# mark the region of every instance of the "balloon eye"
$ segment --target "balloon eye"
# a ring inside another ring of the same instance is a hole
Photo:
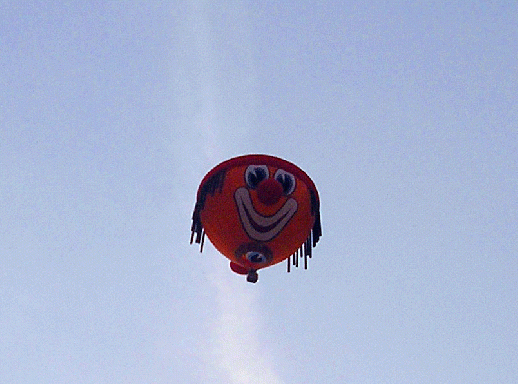
[[[269,173],[268,169],[266,165],[252,165],[248,166],[245,172],[245,179],[246,183],[251,189],[255,189],[259,183],[269,177]]]
[[[259,252],[255,251],[250,251],[246,253],[246,257],[250,262],[255,263],[265,263],[267,260],[266,256],[263,254]]]
[[[295,182],[295,178],[291,173],[287,172],[282,169],[278,169],[275,174],[274,178],[282,185],[283,189],[283,193],[286,195],[290,195],[295,189],[296,184]]]

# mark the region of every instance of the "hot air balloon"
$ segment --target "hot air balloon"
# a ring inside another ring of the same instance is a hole
[[[200,253],[203,249],[205,234],[217,250],[230,260],[231,271],[247,276],[247,281],[254,283],[258,280],[258,270],[278,263],[287,259],[287,269],[290,273],[290,265],[298,266],[300,259],[304,258],[304,269],[321,235],[320,206],[318,193],[313,182],[305,172],[292,163],[277,157],[258,154],[253,154],[233,158],[220,163],[207,173],[200,184],[192,219],[190,242],[200,243]]]

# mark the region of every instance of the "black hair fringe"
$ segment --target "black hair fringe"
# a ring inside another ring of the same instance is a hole
[[[312,229],[306,240],[297,250],[294,254],[290,255],[287,259],[287,272],[290,273],[290,266],[292,262],[294,266],[298,267],[298,259],[304,257],[304,269],[307,269],[308,262],[307,258],[312,258],[312,248],[316,246],[322,234],[322,230],[321,226],[319,204],[318,200],[314,191],[310,191],[311,195],[311,212],[315,217],[315,221]]]
[[[216,191],[220,193],[222,189],[226,172],[225,170],[221,170],[210,177],[201,187],[198,194],[197,199],[193,213],[192,218],[191,233],[190,244],[194,242],[200,244],[200,252],[202,252],[203,248],[205,234],[201,220],[201,211],[203,210],[206,198],[208,194],[214,195]],[[194,237],[195,233],[197,237]]]

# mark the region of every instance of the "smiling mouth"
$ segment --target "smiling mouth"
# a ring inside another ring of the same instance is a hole
[[[257,241],[267,242],[271,240],[280,233],[296,212],[298,206],[296,200],[289,198],[279,210],[273,216],[264,216],[256,211],[251,200],[249,192],[245,187],[240,187],[234,194],[235,199],[241,221],[244,229],[250,238]]]

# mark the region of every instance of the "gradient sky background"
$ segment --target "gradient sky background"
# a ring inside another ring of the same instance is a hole
[[[474,383],[518,383],[518,3],[514,1],[275,1],[0,1],[0,382],[5,383]],[[247,153],[270,153],[296,163],[312,177],[320,192],[323,235],[307,270],[299,268],[287,274],[283,264],[262,271],[255,286],[229,270],[228,261],[208,245],[201,255],[197,246],[189,246],[191,218],[197,187],[203,176],[221,160]]]

